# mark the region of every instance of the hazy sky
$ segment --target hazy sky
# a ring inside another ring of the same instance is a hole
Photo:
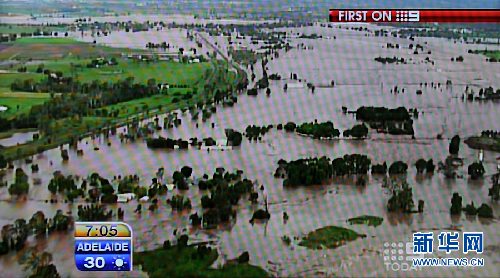
[[[219,0],[167,1],[159,1],[115,0],[109,1],[78,1],[82,3],[88,2],[113,3],[133,4],[138,3],[167,3],[171,2],[178,3],[187,2],[204,4],[211,3],[245,3],[246,5],[263,7],[270,6],[276,7],[276,3],[281,3],[278,7],[295,5],[300,6],[310,6],[343,7],[389,8],[476,8],[496,8],[500,9],[500,0],[384,0],[380,1],[350,0],[345,1],[337,0],[321,0],[317,1],[313,0],[280,1],[276,0],[235,0],[233,1]],[[0,1],[0,3],[19,2],[31,2],[40,3],[45,1],[36,0],[4,1]],[[53,0],[52,2],[77,2],[75,1],[58,0],[58,1]]]

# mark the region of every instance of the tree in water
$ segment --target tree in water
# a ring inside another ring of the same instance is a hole
[[[252,225],[254,221],[254,220],[258,219],[259,220],[269,220],[271,215],[270,214],[268,208],[267,197],[265,200],[265,210],[261,209],[255,211],[250,221],[249,221]]]
[[[405,180],[401,182],[395,185],[395,187],[393,183],[393,196],[389,200],[387,206],[388,211],[392,212],[396,211],[400,211],[404,213],[409,213],[413,212],[414,207],[413,194],[412,189]],[[419,203],[419,209],[421,208],[423,211],[423,204]]]
[[[478,162],[475,162],[468,166],[468,173],[471,177],[471,179],[475,180],[480,178],[484,176],[485,170],[483,164]]]
[[[424,172],[427,166],[427,161],[423,159],[419,159],[415,164],[417,171],[419,174]]]
[[[492,178],[493,185],[492,186],[489,190],[488,196],[492,198],[492,200],[496,201],[500,200],[500,189],[499,178],[500,174],[494,174]]]
[[[451,202],[450,214],[455,215],[460,215],[462,211],[462,197],[456,192],[454,192],[452,197]]]
[[[33,278],[46,278],[44,277],[53,278],[61,278],[55,266],[51,264],[53,257],[51,253],[47,252],[38,253],[36,247],[31,247],[26,254],[30,254],[19,262],[24,265],[26,270],[32,269],[32,274],[28,277]]]
[[[181,172],[185,178],[189,178],[191,175],[193,171],[193,169],[192,168],[188,166],[185,166],[181,168]]]
[[[457,155],[459,153],[460,141],[460,137],[457,135],[455,135],[452,139],[449,146],[449,153],[453,155]]]

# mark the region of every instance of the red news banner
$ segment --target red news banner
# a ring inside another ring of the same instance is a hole
[[[343,23],[378,23],[376,22],[385,23],[419,22],[438,23],[500,23],[500,10],[456,10],[419,10],[415,9],[411,10],[407,9],[383,9],[379,10],[373,9],[357,9],[353,10],[335,9],[330,9],[329,18],[330,22]]]

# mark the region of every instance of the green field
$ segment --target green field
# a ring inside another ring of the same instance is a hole
[[[10,88],[10,85],[16,80],[21,80],[21,81],[30,79],[37,80],[41,79],[43,76],[40,74],[25,72],[27,73],[0,73],[0,88]],[[4,91],[6,90],[1,90]]]
[[[181,99],[182,95],[192,90],[190,89],[171,89],[168,95],[157,95],[147,98],[138,99],[113,105],[110,105],[105,107],[108,111],[115,110],[121,111],[119,117],[122,118],[132,116],[142,112],[145,110],[144,107],[148,107],[147,111],[152,109],[157,110],[160,106],[163,111],[168,111],[173,110],[179,108],[180,103],[172,103],[172,99],[175,98]],[[193,105],[198,98],[195,95],[193,98],[187,101],[187,105]],[[178,96],[174,96],[173,93],[179,93],[182,94]],[[186,103],[184,100],[182,103]]]
[[[50,94],[38,93],[0,93],[0,106],[5,106],[10,108],[4,112],[0,113],[1,117],[9,117],[17,114],[28,113],[33,105],[39,105],[50,99]],[[19,105],[19,109],[17,108]]]
[[[79,120],[70,118],[55,121],[51,123],[52,129],[53,139],[51,143],[47,144],[46,140],[42,139],[17,146],[9,147],[2,150],[5,157],[9,159],[18,159],[34,155],[43,151],[58,147],[60,144],[67,143],[76,136],[80,136],[94,130],[94,131],[109,125],[114,126],[119,126],[124,124],[130,116],[135,116],[145,111],[151,112],[147,115],[140,115],[138,118],[150,117],[156,113],[159,105],[161,105],[161,112],[166,112],[181,108],[186,108],[193,105],[199,101],[205,100],[211,96],[210,92],[194,95],[192,99],[182,101],[181,96],[175,96],[175,92],[184,93],[192,89],[171,89],[168,95],[161,95],[140,99],[105,107],[109,111],[113,108],[121,109],[118,118],[92,117],[85,117]],[[234,85],[241,80],[239,76],[231,71],[220,80],[222,88],[231,84]],[[208,63],[212,67],[217,67],[224,68],[224,63]],[[15,130],[4,133],[0,133],[0,138],[16,132]],[[181,99],[178,103],[172,103],[174,97]],[[148,106],[146,110],[144,104]],[[202,82],[199,87],[205,83]],[[193,65],[191,64],[185,66]]]
[[[15,45],[22,44],[41,44],[39,43],[46,44],[88,44],[88,43],[75,40],[71,38],[55,37],[26,37],[22,38],[19,38],[12,42],[11,43]]]
[[[310,249],[334,249],[342,245],[347,241],[353,241],[360,237],[364,237],[366,235],[359,234],[352,230],[341,227],[331,226],[321,228],[311,232],[305,237],[303,237],[301,241],[298,245],[303,246]]]
[[[40,26],[42,25],[36,26],[32,26],[12,25],[0,25],[0,34],[19,34],[24,32],[27,33],[31,33],[39,31],[43,31],[52,32],[52,31],[63,32],[67,31],[70,27],[50,26]]]
[[[481,54],[489,58],[494,58],[498,60],[500,60],[500,50],[474,50],[476,51],[472,51],[472,53],[477,54]]]
[[[203,257],[198,257],[196,247],[192,246],[181,247],[173,246],[168,250],[160,249],[135,253],[134,256],[134,265],[142,265],[143,271],[147,272],[150,278],[157,277],[225,277],[229,278],[238,277],[271,277],[266,271],[260,267],[251,265],[246,263],[229,262],[220,269],[214,269],[210,267],[216,260],[218,255],[216,250],[212,250]]]
[[[65,77],[72,76],[71,63],[74,69],[73,78],[83,83],[89,83],[97,79],[102,82],[106,81],[109,83],[124,80],[129,77],[133,77],[135,82],[145,83],[152,78],[156,79],[157,83],[182,84],[191,84],[195,83],[202,77],[206,70],[210,70],[212,65],[208,63],[185,64],[176,62],[162,61],[155,63],[147,64],[143,62],[139,63],[128,60],[117,59],[119,64],[114,66],[105,66],[101,68],[86,68],[86,65],[91,62],[91,59],[81,59],[69,58],[55,61],[48,61],[42,64],[44,69],[48,69],[52,72],[61,71]],[[46,77],[44,74],[36,74],[36,70],[41,65],[29,65],[26,73],[22,73],[2,74],[6,77],[0,80],[0,86],[9,87],[11,83],[17,80],[24,81],[22,80],[32,79],[39,81]]]
[[[63,58],[95,58],[100,56],[109,57],[120,57],[121,53],[128,53],[132,52],[137,53],[149,53],[149,51],[141,49],[117,48],[109,47],[82,42],[67,38],[41,37],[35,38],[21,38],[15,42],[3,43],[0,53],[0,60],[14,59],[30,60],[55,60]]]

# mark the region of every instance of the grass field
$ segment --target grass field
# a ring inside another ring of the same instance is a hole
[[[352,230],[340,227],[332,226],[321,228],[311,232],[305,237],[303,237],[301,242],[298,245],[306,247],[312,249],[334,249],[342,245],[347,241],[352,241],[364,236]]]
[[[218,255],[216,250],[207,251],[208,253],[202,258],[198,257],[196,247],[189,246],[180,248],[173,246],[170,250],[159,249],[150,251],[146,251],[134,254],[134,265],[142,265],[143,271],[148,273],[149,277],[164,277],[167,272],[169,277],[261,277],[271,277],[263,268],[244,263],[229,262],[220,269],[214,269],[210,267],[216,260]]]
[[[143,118],[150,117],[156,113],[159,105],[161,105],[161,112],[166,112],[193,105],[199,101],[207,99],[211,96],[210,92],[196,94],[192,99],[186,100],[182,100],[180,96],[173,96],[177,92],[184,93],[192,89],[171,89],[168,96],[163,95],[140,99],[105,107],[109,111],[113,108],[121,109],[118,118],[90,117],[84,117],[82,120],[68,119],[57,120],[51,124],[53,132],[52,143],[47,144],[45,139],[30,142],[17,146],[9,147],[2,150],[5,157],[9,159],[18,159],[34,155],[43,151],[55,148],[62,144],[68,143],[70,139],[86,134],[91,130],[96,130],[109,125],[114,126],[121,126],[125,124],[127,118],[131,116],[138,116],[138,118]],[[234,85],[239,82],[241,77],[231,71],[219,79],[223,89],[230,84]],[[206,63],[204,66],[225,68],[224,63],[212,62],[214,63]],[[179,66],[189,67],[194,65],[193,64],[175,64]],[[187,78],[195,83],[196,78],[189,76],[180,78]],[[181,99],[178,103],[172,103],[174,97]],[[146,110],[151,113],[147,115],[139,115]],[[181,73],[186,74],[185,68],[180,68]],[[144,109],[144,105],[148,105],[148,109]],[[198,85],[202,86],[205,82],[202,82]],[[153,74],[159,74],[152,70]],[[220,71],[225,73],[225,70]],[[14,131],[9,132],[14,134]],[[174,76],[172,78],[179,78]]]
[[[114,110],[119,110],[120,112],[119,117],[122,118],[132,116],[138,113],[143,112],[145,106],[149,108],[148,110],[157,109],[160,105],[163,111],[168,111],[173,110],[179,107],[180,103],[172,103],[172,98],[177,98],[181,100],[182,95],[186,93],[192,89],[171,89],[168,95],[157,95],[147,98],[139,99],[108,106],[105,108],[109,111]],[[190,105],[197,99],[195,98],[188,100],[187,104]],[[180,93],[180,96],[174,96],[173,93]],[[182,103],[187,103],[183,101]]]
[[[26,44],[88,44],[88,43],[75,40],[71,38],[55,37],[27,37],[23,38],[19,38],[15,40],[17,41],[12,42],[13,45]]]
[[[0,53],[0,60],[10,59],[14,57],[17,59],[50,60],[66,58],[71,55],[75,57],[90,58],[101,56],[107,57],[116,56],[120,56],[123,52],[128,53],[132,52],[139,53],[149,52],[141,49],[136,50],[125,48],[115,48],[98,45],[94,45],[89,43],[81,42],[67,38],[57,38],[51,37],[47,38],[41,37],[39,38],[23,38],[19,39],[14,42],[6,43],[1,44]]]
[[[26,113],[30,111],[32,106],[42,104],[46,101],[50,99],[50,94],[38,93],[0,93],[0,106],[5,106],[9,108],[9,109],[1,113],[0,114],[3,117],[9,117],[18,114]],[[19,110],[17,107],[19,104]]]
[[[107,66],[100,68],[86,69],[85,65],[91,61],[74,61],[74,64],[81,64],[85,68],[77,69],[75,78],[81,82],[90,82],[94,80],[98,80],[112,82],[123,80],[129,77],[134,77],[135,82],[147,83],[148,79],[153,78],[159,83],[165,82],[172,84],[192,84],[196,82],[202,77],[206,70],[210,69],[211,63],[186,64],[164,61],[149,64],[143,63],[138,63],[131,61],[118,59],[118,65],[114,66]],[[63,72],[64,76],[70,76],[71,71],[68,60],[54,65],[54,68]],[[48,70],[53,68],[50,63],[45,65]],[[122,71],[122,73],[114,73],[114,72]]]
[[[31,73],[28,72],[24,73],[0,73],[0,88],[2,87],[6,87],[10,88],[10,85],[17,79],[22,81],[25,80],[33,79],[34,80],[38,80],[43,77],[41,74]]]
[[[500,60],[500,50],[474,50],[476,51],[472,51],[472,53],[477,54],[481,54],[489,58],[497,58],[495,59]]]
[[[70,58],[66,59],[53,61],[48,61],[44,63],[44,69],[48,69],[53,72],[57,71],[61,71],[64,76],[71,76],[71,63],[82,66],[79,68],[74,67],[74,79],[84,83],[90,83],[96,79],[102,82],[106,81],[109,83],[125,79],[129,77],[133,77],[135,82],[146,84],[150,78],[156,79],[157,83],[182,84],[194,84],[204,75],[205,71],[211,69],[211,63],[184,64],[175,62],[164,61],[149,64],[132,62],[133,61],[117,59],[119,64],[115,66],[106,66],[102,68],[86,68],[86,65],[91,62],[91,59],[79,59]],[[0,87],[9,87],[16,79],[21,81],[31,79],[37,81],[45,78],[45,75],[35,73],[37,69],[40,65],[27,65],[27,73],[0,73]],[[123,73],[115,73],[120,71]]]
[[[65,33],[64,32],[70,28],[68,27],[50,26],[34,25],[30,26],[16,25],[0,25],[0,34],[19,34],[24,32],[27,33],[31,33],[39,31],[45,31],[50,32],[54,31],[61,32]]]

